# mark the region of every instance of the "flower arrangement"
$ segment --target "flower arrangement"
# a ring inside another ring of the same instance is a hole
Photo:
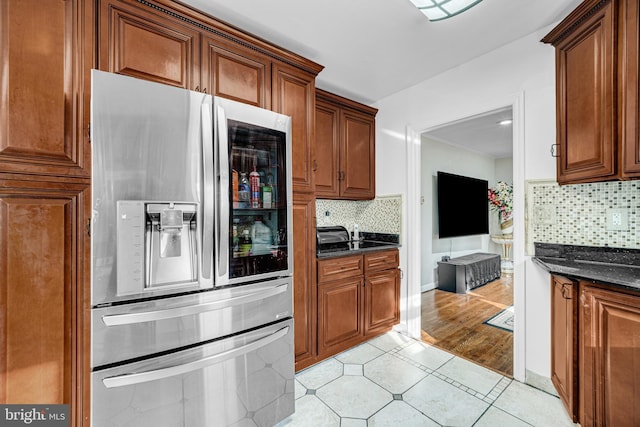
[[[505,221],[511,218],[513,207],[513,186],[503,181],[499,181],[495,187],[495,188],[488,188],[488,197],[490,209],[499,213],[501,221]]]

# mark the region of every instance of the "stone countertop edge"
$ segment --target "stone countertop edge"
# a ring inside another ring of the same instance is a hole
[[[382,251],[392,249],[400,248],[402,246],[398,244],[393,244],[389,243],[391,244],[386,245],[367,248],[349,250],[349,251],[342,250],[331,252],[327,252],[315,255],[318,260],[322,259],[360,255],[364,253]]]
[[[612,286],[636,291],[640,291],[640,250],[633,249],[602,247],[593,247],[540,243],[534,243],[535,249],[535,255],[532,260],[550,273],[581,280],[586,280]]]

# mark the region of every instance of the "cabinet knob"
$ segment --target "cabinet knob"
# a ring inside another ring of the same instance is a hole
[[[312,169],[314,172],[317,171],[318,167],[318,163],[316,159],[313,160],[313,165]]]

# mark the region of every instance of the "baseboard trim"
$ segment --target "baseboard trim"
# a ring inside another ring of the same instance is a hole
[[[555,388],[550,378],[541,375],[526,369],[525,378],[525,383],[529,385],[545,392],[552,395],[559,397],[558,393]]]
[[[438,288],[436,283],[428,283],[426,284],[421,284],[421,292],[424,292]]]

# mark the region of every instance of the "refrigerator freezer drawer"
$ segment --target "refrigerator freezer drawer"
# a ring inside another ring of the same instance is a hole
[[[106,365],[165,351],[171,350],[236,333],[287,318],[292,316],[292,279],[288,277],[268,282],[219,289],[176,297],[166,298],[143,302],[92,309],[92,365],[94,369]]]
[[[138,362],[98,371],[92,373],[92,425],[96,427],[156,427],[160,426],[185,427],[195,427],[241,425],[272,426],[294,412],[293,321],[289,319],[269,326],[186,350]]]

